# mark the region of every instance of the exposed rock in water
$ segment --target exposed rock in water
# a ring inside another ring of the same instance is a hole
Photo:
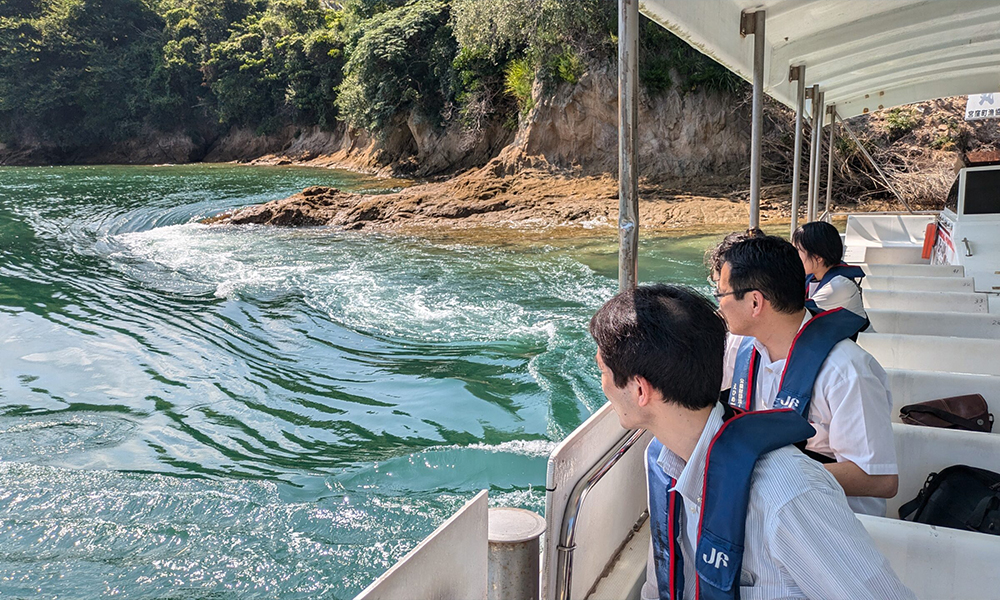
[[[618,208],[616,179],[606,176],[567,177],[540,170],[523,171],[514,176],[496,177],[489,165],[483,169],[470,171],[450,180],[417,185],[391,194],[365,195],[345,193],[335,188],[311,187],[289,198],[249,207],[204,221],[208,223],[261,224],[284,226],[328,226],[344,229],[408,230],[433,228],[581,226],[590,227],[609,227],[614,226]],[[695,225],[746,222],[748,210],[745,203],[690,192],[698,184],[679,182],[675,188],[659,185],[640,188],[643,227],[654,229]]]

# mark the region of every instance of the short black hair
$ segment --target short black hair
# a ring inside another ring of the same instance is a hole
[[[819,259],[828,267],[836,266],[842,262],[844,250],[842,241],[839,233],[833,225],[823,222],[809,222],[796,229],[792,236],[792,242],[794,246]]]
[[[610,369],[617,387],[624,387],[634,376],[642,376],[668,400],[690,410],[699,410],[717,403],[722,379],[727,327],[711,301],[688,287],[663,284],[642,286],[620,293],[603,305],[590,320],[590,332],[597,344],[604,364]]]
[[[803,310],[805,297],[805,274],[803,265],[794,246],[780,237],[772,236],[748,239],[732,245],[722,256],[723,263],[730,265],[729,284],[731,290],[758,291],[766,298],[777,312],[793,314]],[[735,299],[742,299],[745,293],[734,294]]]
[[[721,270],[723,262],[722,255],[735,243],[748,239],[756,237],[765,237],[764,232],[758,228],[750,228],[744,231],[737,231],[726,235],[719,244],[712,248],[707,252],[705,261],[710,270],[710,275],[717,275]]]

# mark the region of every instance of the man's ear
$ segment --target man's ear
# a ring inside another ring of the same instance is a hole
[[[649,381],[640,375],[636,375],[633,379],[637,388],[637,395],[636,402],[638,406],[645,407],[652,400],[653,388]]]
[[[750,294],[752,314],[753,317],[759,317],[763,311],[765,299],[762,293],[756,290],[748,292],[749,296]]]

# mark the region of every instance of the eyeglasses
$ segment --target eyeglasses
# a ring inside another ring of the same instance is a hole
[[[711,294],[718,300],[722,298],[730,295],[739,294],[744,294],[755,290],[751,289],[744,289],[734,290],[727,292],[720,292],[717,287]]]

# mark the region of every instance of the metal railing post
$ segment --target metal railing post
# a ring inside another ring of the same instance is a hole
[[[797,96],[793,161],[793,172],[791,198],[791,214],[790,235],[795,231],[798,225],[798,215],[800,200],[800,184],[801,174],[800,170],[803,132],[803,119],[805,100],[805,64],[790,68],[789,81],[797,81]]]
[[[638,27],[639,21],[638,0],[619,0],[619,51],[618,55],[619,87],[618,99],[619,103],[619,286],[622,291],[633,288],[637,285],[638,216],[637,124],[638,108]]]
[[[813,220],[811,199],[812,200],[814,188],[817,184],[815,176],[816,146],[817,148],[817,113],[819,98],[819,89],[818,85],[814,85],[807,91],[807,95],[810,100],[810,142],[808,172],[808,181],[806,203],[806,223]]]
[[[762,121],[765,53],[765,11],[759,10],[752,12],[744,11],[741,16],[741,36],[754,35],[752,114],[751,161],[750,168],[750,201],[749,228],[759,228],[760,212],[760,202],[762,130]]]
[[[822,130],[824,122],[823,110],[825,92],[819,91],[813,95],[814,126],[813,137],[815,141],[813,152],[815,159],[812,165],[813,171],[809,177],[815,182],[810,187],[811,191],[811,195],[809,199],[808,221],[815,221],[817,217],[819,191],[821,183],[822,149]],[[814,90],[818,90],[818,86],[814,86]]]
[[[832,191],[834,156],[834,151],[836,124],[836,111],[835,104],[831,104],[826,111],[830,116],[830,124],[827,172],[827,181],[825,203],[825,208],[823,214],[824,219],[828,218],[830,210]]]

